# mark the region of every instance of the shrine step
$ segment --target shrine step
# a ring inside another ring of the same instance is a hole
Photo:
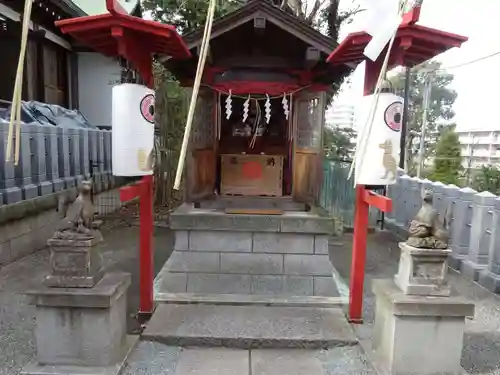
[[[174,230],[203,230],[226,231],[269,232],[319,234],[331,235],[335,233],[335,223],[332,218],[326,217],[313,212],[293,211],[286,211],[281,215],[267,215],[233,214],[225,213],[224,210],[195,208],[192,204],[183,204],[170,215],[170,228]]]
[[[252,306],[183,305],[163,304],[158,306],[142,335],[143,340],[157,341],[168,345],[185,346],[208,346],[227,347],[244,349],[259,348],[302,348],[319,349],[340,346],[357,345],[357,340],[341,309],[337,308],[277,307]]]
[[[296,296],[292,295],[288,296],[270,295],[256,294],[252,295],[246,294],[210,294],[188,293],[171,293],[159,291],[155,293],[154,299],[156,303],[175,304],[225,305],[236,306],[260,306],[283,307],[306,307],[329,308],[340,308],[347,306],[348,300],[344,297],[306,296]]]
[[[214,209],[218,210],[233,209],[257,209],[268,210],[272,209],[284,211],[307,211],[307,208],[305,204],[293,201],[291,197],[281,197],[277,198],[273,197],[244,197],[224,196],[220,196],[212,200],[206,200],[199,202],[199,208],[206,209]]]

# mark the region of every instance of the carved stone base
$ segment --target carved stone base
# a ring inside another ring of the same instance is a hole
[[[439,374],[456,375],[461,375],[465,373],[460,364],[463,346],[463,339],[466,317],[474,317],[474,304],[456,295],[445,297],[413,296],[405,294],[397,288],[391,279],[373,280],[372,289],[376,300],[374,331],[372,339],[372,350],[370,354],[379,374],[398,375],[435,375]]]
[[[395,275],[394,280],[397,286],[407,295],[436,296],[450,296],[450,287],[446,280],[447,270],[447,259],[452,250],[448,249],[444,250],[440,249],[424,249],[416,248],[402,242],[399,246],[401,250],[398,273]]]
[[[130,284],[130,275],[119,273],[108,273],[92,288],[55,288],[45,287],[29,292],[30,304],[35,305],[36,321],[35,333],[37,348],[35,360],[23,370],[22,374],[80,375],[85,374],[114,375],[119,374],[124,365],[126,356],[136,340],[132,339],[126,335],[127,299],[127,290]]]
[[[102,237],[85,240],[73,240],[51,239],[47,242],[50,247],[50,256],[51,274],[44,279],[44,285],[52,287],[75,288],[92,288],[102,279],[104,272],[102,265],[101,255],[97,244],[102,241]]]

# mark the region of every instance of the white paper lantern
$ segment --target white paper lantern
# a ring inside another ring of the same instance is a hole
[[[154,152],[154,111],[155,97],[153,91],[142,85],[126,83],[118,85],[113,87],[112,96],[112,167],[114,176],[142,176],[153,174]]]
[[[396,183],[397,171],[399,160],[402,119],[403,105],[403,98],[390,93],[381,93],[379,99],[377,108],[369,137],[365,142],[365,146],[360,144],[364,128],[367,124],[370,114],[370,108],[373,104],[374,99],[372,95],[363,97],[360,103],[356,116],[356,120],[358,135],[358,152],[355,160],[356,174],[356,183],[362,185],[390,185]],[[364,152],[359,151],[364,147]],[[367,137],[366,133],[363,137]],[[363,160],[361,164],[361,157]]]

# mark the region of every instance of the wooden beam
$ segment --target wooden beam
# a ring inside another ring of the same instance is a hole
[[[264,17],[255,17],[253,21],[254,21],[254,30],[257,36],[262,36],[265,34],[266,26],[266,18]]]
[[[305,68],[308,70],[312,69],[319,61],[320,59],[320,52],[317,48],[313,47],[308,47],[306,51],[305,58]]]
[[[262,68],[295,69],[301,69],[303,65],[303,60],[295,58],[287,58],[276,56],[253,56],[246,54],[248,55],[225,56],[216,56],[214,65],[218,66],[222,66],[226,68],[238,67],[253,68]]]

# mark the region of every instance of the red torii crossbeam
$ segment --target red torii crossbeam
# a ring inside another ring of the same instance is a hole
[[[68,34],[82,43],[107,56],[121,56],[131,63],[137,70],[149,88],[153,88],[152,59],[154,54],[166,55],[176,59],[188,59],[191,54],[186,44],[173,26],[146,20],[128,15],[116,0],[106,0],[106,6],[109,13],[100,15],[75,18],[56,22],[56,26],[60,28],[63,33]],[[120,198],[124,203],[138,197],[140,201],[140,304],[139,315],[148,316],[154,311],[153,292],[153,257],[152,248],[153,226],[153,176],[144,176],[140,182],[120,189]]]

